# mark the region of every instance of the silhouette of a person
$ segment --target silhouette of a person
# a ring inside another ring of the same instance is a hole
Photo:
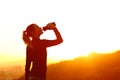
[[[44,27],[43,28],[38,26],[39,25],[34,24],[30,24],[26,29],[27,30],[23,31],[23,40],[27,46],[26,49],[26,58],[25,73],[25,79],[28,80],[46,80],[46,75],[47,63],[46,65],[47,61],[47,52],[46,48],[49,47],[59,44],[63,42],[63,40],[61,36],[61,35],[56,27],[56,25],[53,21],[52,23],[49,23]],[[40,37],[43,33],[46,30],[53,30],[56,36],[56,39],[54,40],[40,39]]]

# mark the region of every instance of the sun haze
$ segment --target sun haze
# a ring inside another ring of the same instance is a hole
[[[41,27],[45,26],[47,23],[55,21],[58,29],[63,37],[64,41],[63,43],[54,47],[48,48],[48,59],[49,57],[53,63],[57,60],[62,60],[75,58],[75,57],[87,55],[92,52],[109,52],[114,51],[120,49],[120,36],[119,38],[120,30],[119,32],[120,23],[119,25],[120,19],[120,10],[119,12],[120,4],[119,6],[120,2],[119,0],[114,1],[112,0],[99,0],[101,1],[93,0],[58,0],[60,1],[54,0],[42,0],[44,1],[38,0],[18,0],[20,1],[14,0],[1,0],[0,3],[0,11],[1,9],[0,16],[0,38],[1,36],[0,43],[0,59],[1,59],[0,63],[5,62],[12,61],[25,58],[25,46],[22,40],[22,33],[26,28],[29,24],[34,23],[38,24]],[[46,31],[44,35],[40,38],[44,38],[51,39],[55,38],[54,34],[50,31]]]

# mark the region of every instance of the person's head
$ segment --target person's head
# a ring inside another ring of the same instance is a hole
[[[35,24],[30,24],[26,29],[27,35],[30,37],[35,38],[39,38],[42,33],[43,35],[43,32],[41,28],[37,25]]]

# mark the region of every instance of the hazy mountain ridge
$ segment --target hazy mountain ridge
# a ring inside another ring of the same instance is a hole
[[[113,54],[92,54],[87,57],[80,57],[75,59],[71,61],[67,61],[51,65],[48,67],[47,78],[47,80],[120,80],[120,51],[117,52]]]
[[[15,80],[19,78],[20,78],[21,74],[22,76],[24,72],[24,68],[23,65],[20,65],[16,66],[18,65],[15,65],[7,67],[3,68],[0,68],[0,80]]]
[[[97,53],[91,54],[87,57],[79,57],[73,60],[69,60],[60,62],[55,64],[52,64],[48,66],[47,75],[47,80],[120,80],[120,51],[118,51],[113,54],[95,54]],[[15,65],[13,69],[12,66],[10,69],[12,72],[12,69],[14,74],[15,73],[17,72],[14,72],[15,70],[17,71],[22,73],[18,75],[21,76],[25,73],[24,72],[23,68],[24,66],[21,68],[18,66],[17,65],[15,69],[15,67]],[[18,79],[16,79],[16,77],[13,79],[7,79],[10,80],[24,80],[24,76]],[[4,76],[0,74],[0,78],[2,76]],[[5,79],[0,79],[1,80],[7,80]],[[9,72],[8,70],[6,73]],[[18,70],[21,69],[20,71]],[[0,72],[1,74],[1,70]]]

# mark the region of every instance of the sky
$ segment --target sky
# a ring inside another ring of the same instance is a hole
[[[105,52],[109,52],[113,51],[118,50],[120,49],[120,38],[119,36],[120,32],[119,27],[120,29],[120,1],[118,0],[0,0],[0,52],[0,59],[1,59],[0,63],[5,62],[17,60],[26,58],[25,57],[25,51],[26,46],[23,42],[22,37],[22,33],[26,28],[29,24],[34,23],[38,24],[41,27],[45,26],[47,23],[52,22],[56,22],[57,27],[60,32],[62,36],[64,41],[63,43],[53,47],[48,48],[48,58],[49,58],[53,60],[61,60],[74,58],[76,57],[85,55],[92,52],[101,52],[101,53]],[[53,39],[55,38],[54,32],[50,31],[46,31],[40,38]]]

